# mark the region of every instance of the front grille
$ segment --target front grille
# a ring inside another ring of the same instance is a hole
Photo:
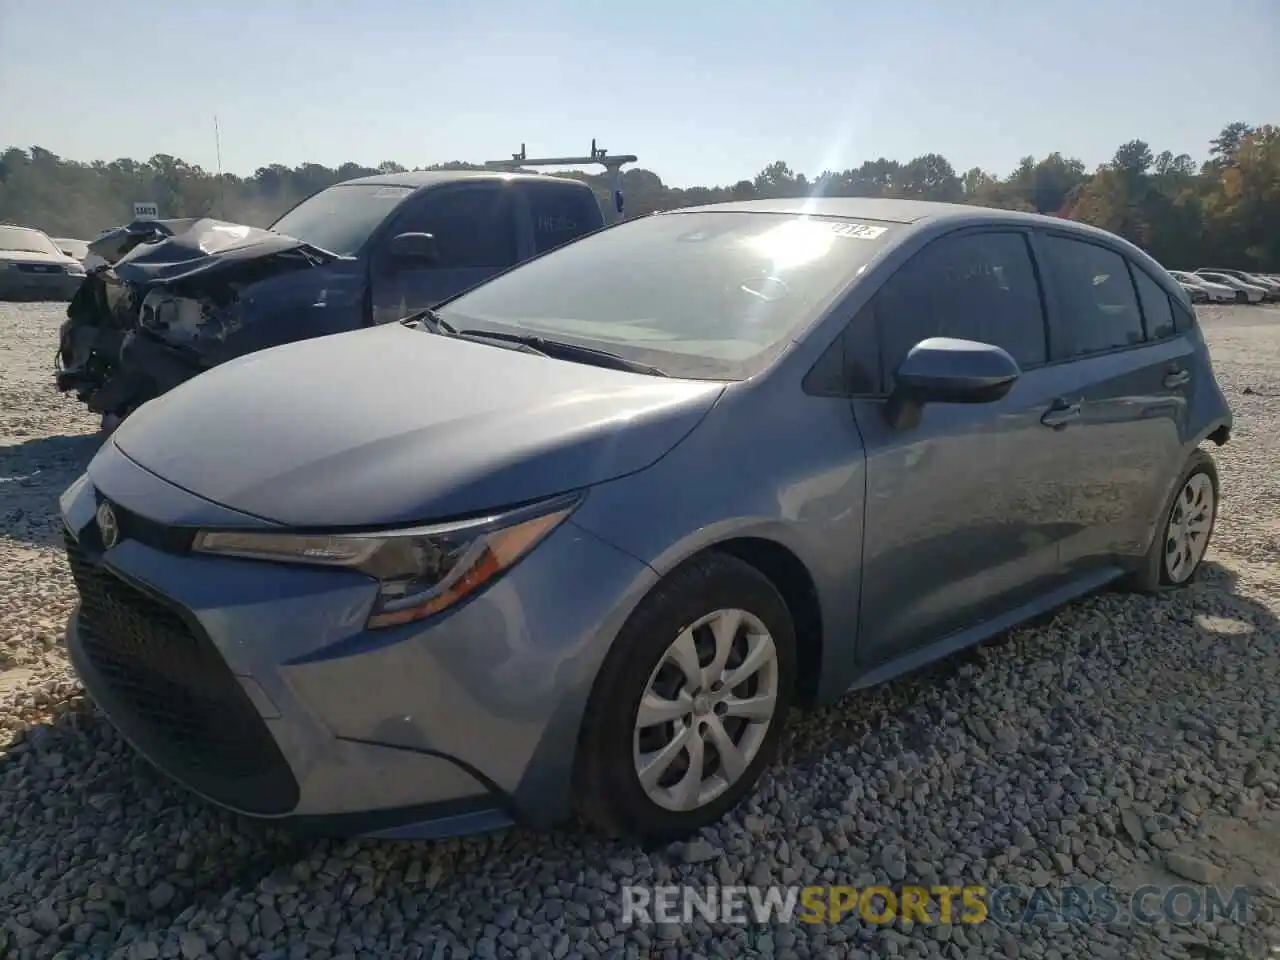
[[[68,531],[66,538],[67,557],[81,600],[77,624],[80,647],[100,682],[89,687],[123,731],[166,772],[212,799],[252,814],[284,814],[296,806],[299,790],[288,764],[247,694],[203,630],[166,605],[97,564]]]
[[[36,263],[22,262],[16,264],[18,271],[24,273],[46,275],[59,275],[65,273],[65,269],[59,264],[44,264]]]

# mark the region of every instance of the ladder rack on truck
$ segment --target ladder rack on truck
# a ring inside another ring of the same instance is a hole
[[[520,152],[512,154],[511,160],[486,161],[485,166],[491,169],[514,170],[524,167],[602,165],[610,176],[611,203],[614,221],[622,220],[624,212],[621,166],[638,161],[636,155],[609,155],[605,148],[597,148],[596,139],[592,139],[590,156],[569,157],[527,158],[526,144],[522,143]]]

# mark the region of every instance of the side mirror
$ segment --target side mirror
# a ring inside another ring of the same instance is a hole
[[[407,232],[394,236],[388,245],[391,258],[405,265],[425,265],[435,262],[438,258],[438,252],[434,235],[429,233]]]
[[[907,429],[918,425],[923,406],[930,403],[989,403],[1000,399],[1007,394],[1020,375],[1018,364],[1004,349],[990,344],[951,338],[929,338],[919,343],[909,351],[894,375],[895,387],[884,408],[886,419],[896,429]]]

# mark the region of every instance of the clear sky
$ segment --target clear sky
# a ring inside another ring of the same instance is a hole
[[[479,161],[507,156],[525,142],[531,155],[586,154],[593,136],[613,153],[633,153],[671,185],[719,184],[750,177],[776,158],[809,175],[882,156],[904,160],[925,152],[943,152],[960,172],[974,165],[1007,174],[1022,156],[1060,150],[1095,166],[1129,138],[1203,159],[1209,139],[1230,120],[1280,123],[1280,0],[908,0],[874,3],[857,0],[627,0],[195,0],[0,0],[0,145],[38,145],[78,161],[169,154],[215,169],[214,114],[220,119],[223,169],[245,175],[268,163],[399,161],[410,167],[455,159]]]

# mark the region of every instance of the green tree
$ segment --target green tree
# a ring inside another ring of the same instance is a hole
[[[904,162],[881,156],[843,170],[827,170],[811,179],[780,159],[735,184],[670,187],[653,171],[634,167],[622,175],[629,217],[696,204],[763,198],[822,196],[909,198],[966,203],[1069,217],[1089,222],[1130,239],[1170,266],[1220,265],[1280,271],[1280,133],[1276,126],[1232,122],[1208,142],[1208,161],[1199,166],[1188,154],[1157,153],[1139,138],[1120,145],[1111,159],[1090,173],[1081,161],[1061,152],[1024,157],[1007,177],[975,167],[959,174],[945,156],[931,152]],[[36,225],[55,236],[91,237],[130,218],[133,201],[153,200],[168,217],[214,216],[264,227],[300,200],[332,184],[370,174],[405,172],[404,164],[388,160],[372,168],[349,161],[333,169],[319,164],[262,166],[250,176],[217,175],[174,156],[159,154],[142,161],[129,158],[84,163],[62,158],[39,146],[0,151],[0,220]],[[609,202],[610,181],[600,173],[567,170],[560,174],[587,182],[603,202]],[[424,168],[435,170],[482,169],[473,163],[454,160]]]

